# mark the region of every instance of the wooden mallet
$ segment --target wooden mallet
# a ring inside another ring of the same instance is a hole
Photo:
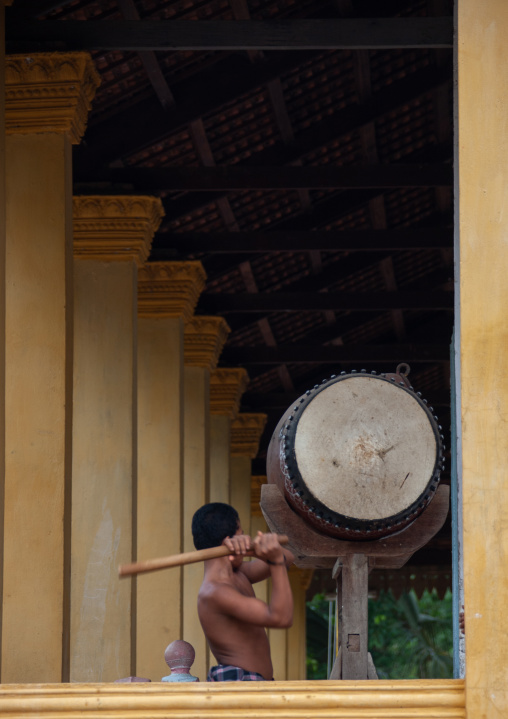
[[[174,555],[121,565],[119,567],[119,577],[125,577],[147,572],[157,571],[163,569],[194,563],[230,555],[232,553],[225,545]],[[284,545],[288,544],[289,540],[287,535],[278,535],[279,544]],[[245,556],[253,556],[255,551],[251,550]]]

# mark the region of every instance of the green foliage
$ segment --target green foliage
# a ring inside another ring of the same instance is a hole
[[[379,679],[446,678],[453,676],[452,597],[450,590],[441,601],[434,589],[431,593],[426,590],[419,601],[414,592],[405,593],[397,600],[389,593],[383,593],[375,600],[369,599],[369,646]],[[327,671],[328,621],[329,604],[322,595],[316,595],[307,605],[307,670],[309,679],[325,679]]]

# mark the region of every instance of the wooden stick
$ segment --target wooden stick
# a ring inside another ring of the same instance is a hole
[[[221,546],[174,555],[122,565],[119,566],[119,576],[124,577],[146,572],[154,571],[199,562],[232,554],[226,546],[222,545]],[[288,544],[289,540],[287,535],[278,535],[279,544],[283,545]],[[253,556],[255,552],[249,551],[246,556]]]

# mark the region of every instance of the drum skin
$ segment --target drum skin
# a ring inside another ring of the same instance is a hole
[[[427,405],[403,377],[396,375],[380,375],[355,372],[332,377],[304,394],[285,412],[273,434],[267,456],[267,481],[278,485],[290,506],[314,528],[329,536],[347,540],[372,540],[395,533],[412,523],[430,502],[436,491],[444,462],[441,429]]]

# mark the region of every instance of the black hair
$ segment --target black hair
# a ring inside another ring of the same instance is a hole
[[[214,502],[203,506],[195,512],[192,521],[192,531],[195,548],[198,550],[218,546],[220,546],[225,538],[235,534],[239,525],[239,517],[237,511],[229,505],[224,503]]]

